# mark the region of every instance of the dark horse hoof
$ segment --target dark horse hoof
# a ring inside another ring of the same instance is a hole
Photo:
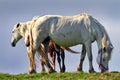
[[[81,72],[82,70],[83,72],[82,67],[78,66],[77,69],[77,71]]]
[[[89,73],[95,73],[97,71],[91,70],[89,70]]]
[[[54,69],[50,68],[49,70],[48,68],[48,73],[55,73],[56,71]]]
[[[35,74],[36,72],[36,70],[31,70],[27,73],[30,74]]]
[[[60,72],[65,72],[66,69],[65,66],[61,68],[63,69],[60,70]]]

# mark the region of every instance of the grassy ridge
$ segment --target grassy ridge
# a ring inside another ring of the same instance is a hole
[[[0,73],[0,80],[120,80],[120,72],[114,72],[108,73],[110,72],[100,73],[88,73],[78,72],[80,73],[76,72],[70,72],[72,73],[65,72],[67,73],[50,73],[52,74],[45,73],[31,74],[32,75],[24,74],[20,74],[16,75],[6,74]]]

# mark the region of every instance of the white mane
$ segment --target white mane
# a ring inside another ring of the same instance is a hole
[[[34,16],[32,20],[33,21],[35,21],[41,17],[37,16]]]

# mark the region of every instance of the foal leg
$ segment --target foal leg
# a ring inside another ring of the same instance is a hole
[[[45,61],[44,63],[43,58],[40,59],[41,65],[41,69],[42,67],[41,72],[42,73],[46,72],[45,71],[45,66],[44,68],[45,64]]]
[[[77,71],[83,71],[83,67],[82,69],[83,65],[83,62],[85,58],[86,52],[86,50],[85,45],[82,45],[82,51],[80,61],[80,63],[77,68]]]
[[[56,54],[57,53],[53,52],[52,61],[52,66],[55,71],[55,66]]]
[[[53,49],[49,48],[48,52],[51,58],[52,62],[52,67],[55,71],[55,65],[56,53],[54,53]]]
[[[57,54],[57,60],[59,65],[60,73],[61,71],[61,63],[60,52],[56,52]]]
[[[61,53],[62,65],[62,67],[61,72],[65,72],[66,68],[65,65],[64,61],[65,63],[64,59],[65,61],[65,53],[63,49],[60,49]]]
[[[51,72],[55,72],[53,68],[51,66],[49,62],[48,55],[48,44],[50,43],[43,43],[43,44],[45,48],[44,50],[45,54],[44,55],[46,56],[45,61],[46,67],[48,68],[48,72],[51,73]]]
[[[43,56],[44,53],[42,45],[41,44],[38,50],[37,50],[39,57],[41,57],[40,61],[41,63],[41,69],[42,67],[41,71],[42,73],[45,72],[45,69],[44,64],[45,66],[44,54]]]
[[[89,72],[91,73],[95,72],[93,66],[92,61],[93,59],[92,52],[91,48],[92,50],[91,45],[90,41],[89,43],[88,41],[85,45],[86,49],[89,62]]]
[[[29,53],[28,51],[28,55],[30,63],[30,67],[28,73],[29,74],[36,73],[36,66],[34,58],[35,54],[35,52],[34,54],[31,50]]]

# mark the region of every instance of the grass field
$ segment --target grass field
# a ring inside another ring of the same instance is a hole
[[[28,75],[29,74],[20,74],[14,75],[10,74],[0,73],[0,80],[120,80],[120,72],[112,72],[98,73],[89,73],[77,72],[73,72],[69,73],[71,72],[67,72],[65,73],[50,73],[52,74],[44,73],[40,73]]]

